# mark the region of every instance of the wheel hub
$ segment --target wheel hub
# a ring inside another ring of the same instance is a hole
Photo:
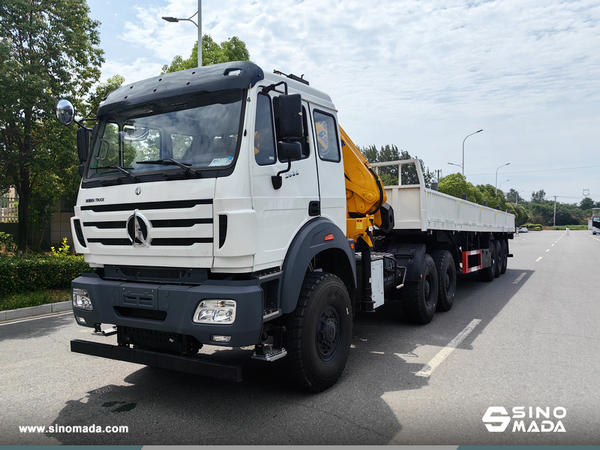
[[[327,358],[332,356],[337,348],[338,344],[339,326],[339,318],[336,312],[331,309],[326,309],[321,315],[317,332],[317,349],[322,358]]]

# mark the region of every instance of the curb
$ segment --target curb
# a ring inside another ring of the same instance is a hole
[[[4,311],[0,311],[0,322],[31,317],[41,315],[61,312],[70,311],[72,310],[72,301],[65,301],[50,304]]]

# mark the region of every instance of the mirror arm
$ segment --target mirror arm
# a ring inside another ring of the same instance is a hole
[[[278,172],[277,175],[271,177],[272,181],[273,188],[276,190],[280,189],[282,185],[282,179],[281,174],[289,172],[291,169],[291,159],[287,160],[288,165],[286,169]]]
[[[266,94],[271,91],[274,90],[275,90],[276,87],[283,84],[285,87],[285,95],[288,95],[288,86],[286,82],[285,81],[281,81],[281,82],[267,86],[262,89],[261,93]]]
[[[78,121],[74,119],[74,123],[76,123],[79,128],[84,128],[91,132],[94,129],[86,127],[83,123],[80,122],[89,121],[93,121],[97,122],[99,120],[96,118],[82,118]]]

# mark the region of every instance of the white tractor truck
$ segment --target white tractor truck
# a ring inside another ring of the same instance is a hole
[[[93,270],[72,281],[73,312],[77,323],[103,334],[112,325],[119,345],[79,340],[70,341],[73,352],[200,374],[240,382],[242,368],[197,355],[201,346],[254,347],[252,357],[267,361],[285,359],[291,378],[300,388],[319,392],[333,385],[343,372],[351,346],[353,318],[359,312],[374,312],[386,302],[401,302],[406,319],[422,325],[431,321],[436,311],[449,311],[455,298],[457,273],[477,272],[488,283],[506,271],[509,243],[515,229],[513,215],[426,188],[418,160],[388,162],[397,173],[398,185],[383,187],[377,172],[379,164],[370,165],[339,126],[335,107],[329,96],[297,76],[265,72],[254,63],[233,62],[166,74],[125,86],[109,94],[100,104],[93,130],[78,123],[78,150],[82,180],[71,224],[75,247]],[[76,121],[71,102],[60,100],[55,111],[63,125]]]

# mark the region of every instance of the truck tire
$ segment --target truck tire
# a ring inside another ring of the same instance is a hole
[[[288,352],[286,359],[292,382],[302,389],[311,392],[321,392],[334,385],[342,373],[348,358],[352,334],[352,307],[349,295],[345,285],[336,275],[320,272],[309,272],[305,277],[295,311],[286,317],[284,337],[284,347]]]
[[[401,297],[403,310],[409,320],[414,323],[419,324],[428,324],[433,318],[437,307],[438,295],[438,277],[435,263],[430,255],[425,254],[420,271],[421,275],[417,282],[407,282],[401,292]]]
[[[491,262],[490,266],[479,270],[478,272],[481,279],[484,281],[490,282],[494,280],[495,276],[497,261],[497,255],[495,241],[491,241],[489,249],[491,256]]]
[[[494,277],[498,278],[500,276],[503,262],[503,255],[501,243],[498,239],[497,241],[495,241],[497,259],[496,260],[496,269],[494,275]]]
[[[501,240],[502,254],[502,258],[500,259],[502,263],[502,265],[500,273],[503,274],[505,273],[507,269],[508,257],[508,244],[506,239]]]
[[[438,296],[437,311],[449,311],[452,307],[456,292],[456,267],[451,253],[446,250],[438,250],[431,253],[435,264],[438,277]]]

